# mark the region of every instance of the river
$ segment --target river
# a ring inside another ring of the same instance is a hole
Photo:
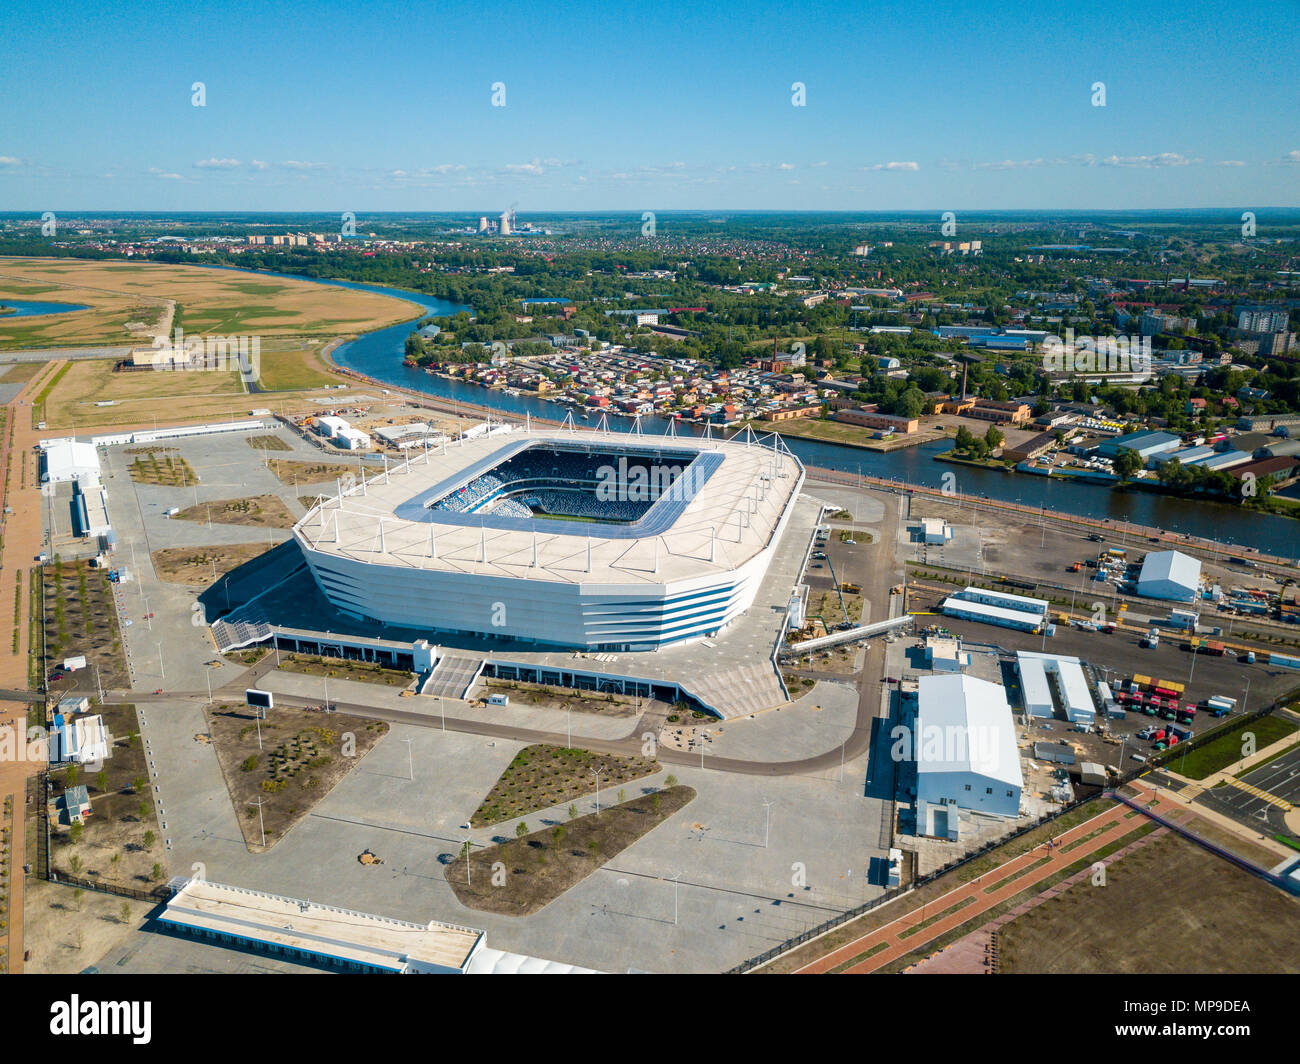
[[[0,323],[14,319],[24,317],[50,315],[88,309],[86,305],[73,304],[54,302],[22,301],[5,298],[0,298],[0,307],[12,308],[14,312],[0,314]]]
[[[786,445],[806,464],[851,473],[855,472],[941,488],[945,472],[954,474],[959,492],[1091,517],[1138,524],[1256,549],[1267,554],[1296,557],[1300,526],[1293,519],[1244,511],[1227,504],[1168,496],[1138,490],[1116,491],[1105,485],[1078,483],[933,461],[933,456],[953,446],[949,439],[884,453],[785,436]],[[405,340],[413,329],[410,321],[366,334],[333,350],[334,363],[385,383],[514,415],[562,419],[566,408],[531,396],[516,396],[441,377],[403,365]],[[471,309],[410,291],[349,281],[321,280],[326,284],[387,295],[419,305],[423,312],[415,317],[444,316]],[[663,433],[669,424],[665,418],[642,418],[642,431]],[[611,429],[630,432],[632,419],[610,417]],[[696,427],[679,423],[678,433],[700,434]],[[281,275],[303,280],[299,275]]]

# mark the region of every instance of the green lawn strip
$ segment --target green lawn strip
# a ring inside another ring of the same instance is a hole
[[[1266,766],[1272,762],[1284,756],[1295,752],[1300,745],[1300,743],[1294,743],[1280,750],[1261,761],[1236,774],[1235,778],[1240,780],[1249,775]]]
[[[887,948],[891,944],[887,942],[879,942],[867,950],[854,956],[829,970],[827,974],[840,974],[857,964],[866,960]]]
[[[1300,725],[1275,714],[1245,722],[1198,748],[1188,751],[1184,757],[1171,760],[1167,766],[1186,778],[1200,780],[1242,759],[1242,736],[1248,732],[1253,733],[1255,750],[1263,749],[1296,732]]]
[[[1007,877],[985,888],[983,893],[988,894],[996,892],[1007,885],[1040,868],[1053,859],[1049,856],[1040,859]]]
[[[981,925],[1009,912],[1019,905],[1112,854],[1154,830],[1158,825],[1148,821],[1130,832],[1096,850],[1058,872],[1028,887],[1023,891],[921,946],[906,956],[895,959],[879,971],[883,974],[898,972],[960,939],[975,930],[976,920]]]
[[[899,933],[897,937],[901,940],[908,938],[924,930],[935,923],[977,902],[977,897],[966,897],[948,908],[923,920],[922,922],[912,926]]]
[[[1111,800],[1098,796],[1053,820],[999,846],[903,896],[869,911],[827,932],[812,942],[800,946],[755,970],[756,974],[783,974],[802,968],[900,918],[927,899],[936,900],[959,886],[988,872],[1033,849],[1051,837],[1056,837],[1113,807]]]

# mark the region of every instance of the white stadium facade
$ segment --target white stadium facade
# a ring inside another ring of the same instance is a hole
[[[805,477],[802,465],[775,436],[716,439],[565,430],[508,430],[503,427],[467,440],[449,441],[358,481],[340,481],[293,529],[318,587],[334,606],[350,616],[390,625],[596,651],[650,650],[714,635],[747,610],[779,545]]]

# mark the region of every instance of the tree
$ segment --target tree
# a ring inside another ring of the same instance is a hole
[[[517,826],[515,830],[516,836],[520,838],[526,836],[529,832],[526,822],[521,821]]]
[[[147,784],[147,779],[142,776],[135,776],[131,782],[131,787],[134,792],[138,792],[143,791]]]
[[[129,903],[124,901],[121,905],[119,913],[120,922],[125,925],[130,922],[131,911]]]
[[[665,786],[670,788],[677,785],[678,781],[677,777],[673,774],[670,774],[665,777]]]
[[[1003,432],[994,425],[990,425],[985,433],[984,440],[991,451],[1000,446],[1005,437]]]
[[[162,878],[162,865],[156,862],[152,865],[151,875],[152,873],[152,879],[156,881]]]
[[[1130,448],[1120,448],[1113,462],[1115,472],[1121,480],[1129,480],[1143,466],[1143,461],[1140,455],[1134,450]]]
[[[156,840],[156,836],[152,830],[147,830],[143,837],[143,844],[146,849],[151,849]]]
[[[96,775],[95,779],[97,788],[101,793],[106,792],[108,776],[106,770],[101,769]]]
[[[80,874],[83,864],[81,859],[78,855],[74,854],[69,857],[69,866],[74,875]]]

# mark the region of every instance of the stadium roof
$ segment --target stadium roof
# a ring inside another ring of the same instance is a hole
[[[914,743],[920,773],[970,772],[1017,787],[1024,786],[1011,710],[1004,689],[999,685],[966,675],[922,676],[918,682],[917,736]],[[942,749],[936,751],[926,739],[943,735]],[[963,737],[965,742],[948,742],[949,735]]]
[[[304,547],[369,563],[472,574],[590,584],[655,585],[733,570],[767,548],[795,497],[803,475],[802,465],[775,436],[739,441],[560,429],[487,433],[453,442],[390,465],[387,473],[374,474],[314,507],[294,528]],[[689,468],[692,476],[679,478],[641,518],[629,525],[463,513],[427,508],[430,503],[531,445],[587,448],[596,452],[656,451],[666,461]]]

